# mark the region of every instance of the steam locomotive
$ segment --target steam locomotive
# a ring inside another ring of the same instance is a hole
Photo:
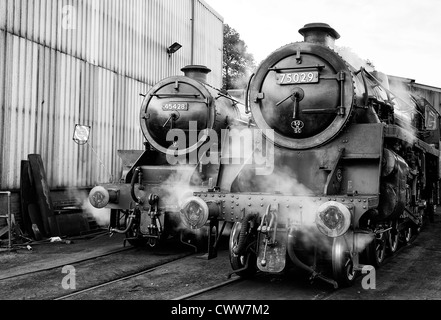
[[[258,172],[253,161],[245,163],[239,170],[224,166],[218,180],[213,180],[213,187],[195,192],[181,204],[180,215],[187,228],[198,229],[208,224],[213,225],[222,221],[232,223],[229,241],[229,255],[233,272],[241,276],[251,276],[258,270],[269,273],[280,273],[292,265],[307,271],[313,280],[319,278],[337,286],[351,286],[365,265],[380,267],[386,255],[395,253],[400,244],[408,243],[421,229],[425,215],[433,215],[434,207],[438,202],[440,172],[439,131],[439,115],[433,107],[416,96],[395,94],[389,83],[388,77],[365,66],[356,66],[336,51],[335,40],[341,36],[326,23],[310,23],[299,30],[305,41],[287,45],[270,54],[260,65],[250,80],[247,90],[246,106],[263,138],[263,145],[273,145],[272,153],[274,164],[272,172]],[[262,145],[259,149],[253,144],[252,155],[261,154]]]
[[[207,155],[212,150],[211,160],[215,155],[221,156],[222,141],[218,138],[223,130],[248,127],[247,117],[239,110],[238,102],[228,94],[213,87],[207,83],[207,76],[212,70],[200,65],[190,65],[182,69],[184,75],[168,77],[153,86],[144,99],[140,113],[140,125],[145,139],[145,150],[124,150],[118,151],[123,163],[122,175],[119,183],[98,185],[89,192],[90,203],[96,208],[111,208],[109,232],[125,234],[124,244],[128,242],[135,246],[149,245],[153,247],[170,236],[182,235],[185,231],[180,222],[180,201],[197,191],[210,190],[216,186],[220,172],[220,161],[206,161]],[[208,237],[215,236],[219,233],[218,229],[211,229]],[[209,149],[201,150],[209,142]],[[210,253],[217,251],[210,249]]]

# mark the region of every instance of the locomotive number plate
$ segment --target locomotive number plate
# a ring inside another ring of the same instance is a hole
[[[162,106],[163,111],[188,111],[189,105],[188,107],[188,103],[167,103]]]
[[[280,85],[298,84],[307,83],[318,83],[319,81],[319,72],[317,71],[313,71],[311,72],[303,72],[289,73],[285,73],[277,74],[277,83]]]

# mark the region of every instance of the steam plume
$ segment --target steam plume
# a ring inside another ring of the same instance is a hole
[[[97,224],[101,227],[108,227],[110,223],[110,209],[102,208],[104,209],[99,209],[95,208],[91,205],[88,197],[88,193],[85,191],[81,191],[77,189],[70,189],[69,192],[69,197],[76,200],[77,203],[80,204],[82,209],[84,213],[95,220]]]

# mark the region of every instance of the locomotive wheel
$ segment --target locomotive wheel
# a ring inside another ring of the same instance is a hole
[[[403,232],[403,239],[405,244],[411,243],[410,242],[411,240],[413,235],[413,231],[411,226],[409,226],[405,228]]]
[[[416,233],[419,234],[424,226],[424,222],[425,214],[424,209],[421,209],[419,213],[420,219],[420,221],[416,228]]]
[[[401,245],[406,245],[410,243],[414,234],[414,230],[410,223],[408,222],[407,222],[400,231],[399,234],[399,240]]]
[[[255,253],[249,250],[245,250],[243,254],[236,255],[233,250],[238,245],[240,236],[240,232],[242,227],[242,223],[236,222],[233,226],[230,234],[229,245],[229,251],[230,261],[233,271],[240,270],[235,273],[241,277],[249,277],[255,274],[257,270],[256,267],[257,258]],[[246,245],[246,247],[250,244],[250,240]],[[248,265],[246,269],[245,269],[247,262],[248,258]]]
[[[375,266],[373,267],[378,268],[383,264],[386,253],[386,244],[387,240],[386,237],[386,233],[381,233],[374,238],[373,241],[370,242],[366,248],[367,263],[370,265]]]
[[[343,235],[342,237],[334,238],[332,249],[332,267],[334,279],[338,282],[339,286],[343,287],[347,287],[352,286],[356,278],[357,274],[356,270],[354,268],[354,263],[347,243]]]
[[[399,243],[399,242],[398,221],[396,220],[392,222],[392,228],[391,230],[387,232],[388,244],[388,249],[391,254],[393,254],[397,251]]]

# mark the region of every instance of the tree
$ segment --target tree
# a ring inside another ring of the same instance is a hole
[[[238,89],[242,89],[246,87],[249,75],[255,67],[255,64],[253,55],[247,52],[247,47],[244,41],[240,38],[240,34],[235,29],[231,28],[228,24],[224,24],[224,37],[223,60],[223,90]]]

